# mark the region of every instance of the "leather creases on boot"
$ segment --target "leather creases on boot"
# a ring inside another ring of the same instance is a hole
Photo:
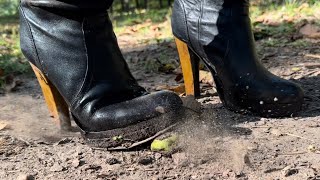
[[[298,85],[292,82],[278,77],[272,74],[264,68],[257,56],[251,26],[249,15],[249,5],[248,0],[230,1],[232,0],[215,0],[211,1],[203,0],[176,0],[174,4],[172,20],[172,29],[175,37],[186,43],[193,53],[197,55],[206,65],[211,72],[214,78],[220,98],[225,106],[230,109],[237,112],[252,112],[260,116],[273,117],[292,115],[300,110],[303,102],[303,91]]]
[[[39,69],[56,88],[69,106],[71,114],[77,124],[82,130],[84,135],[89,137],[102,147],[107,147],[121,144],[124,140],[118,140],[110,144],[113,136],[120,136],[133,142],[152,136],[161,130],[177,122],[182,103],[177,95],[169,91],[165,91],[149,94],[139,85],[131,74],[118,46],[111,22],[106,11],[111,1],[99,1],[103,6],[90,6],[86,8],[81,5],[82,1],[70,3],[59,1],[48,1],[22,0],[20,7],[21,31],[21,49],[28,60]],[[91,3],[96,5],[100,3]],[[98,11],[91,11],[93,9]]]

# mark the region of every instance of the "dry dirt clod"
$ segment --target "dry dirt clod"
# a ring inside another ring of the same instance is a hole
[[[99,170],[103,168],[99,165],[92,164],[88,165],[85,167],[85,170],[96,170],[94,171]]]
[[[139,158],[138,163],[139,164],[144,165],[148,165],[152,163],[153,163],[154,159],[152,157],[148,156],[147,157],[143,157]]]
[[[121,161],[115,158],[110,158],[106,160],[106,163],[110,165],[119,164],[121,164]]]
[[[272,128],[270,131],[271,135],[272,133],[273,135],[278,137],[283,136],[283,133],[280,132],[280,130]]]
[[[282,171],[284,176],[287,177],[291,176],[298,173],[299,172],[298,169],[297,169],[292,166],[289,166],[285,167]]]
[[[77,168],[80,164],[80,160],[78,159],[74,159],[72,162],[72,167]]]
[[[162,156],[162,154],[160,153],[155,153],[154,157],[155,157],[156,160],[160,159]]]
[[[183,165],[187,163],[188,161],[186,154],[187,153],[174,153],[176,154],[172,154],[172,158],[173,162],[177,165]]]
[[[184,98],[182,98],[183,104],[183,106],[196,112],[199,113],[201,112],[201,104],[196,100],[194,96],[187,96]]]
[[[16,180],[34,180],[35,179],[32,175],[22,174],[18,176]]]
[[[60,172],[64,170],[64,167],[57,163],[55,163],[50,169],[51,172]]]

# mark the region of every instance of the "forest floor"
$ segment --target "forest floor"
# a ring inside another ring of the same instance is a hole
[[[104,150],[92,148],[84,144],[79,132],[61,132],[49,116],[39,85],[33,75],[6,76],[6,87],[0,93],[0,179],[98,179],[255,179],[320,180],[320,39],[318,25],[309,21],[294,25],[295,30],[276,35],[270,35],[270,31],[255,29],[255,36],[257,40],[257,51],[262,62],[272,73],[300,84],[305,91],[305,100],[302,111],[293,117],[285,118],[262,118],[254,116],[237,114],[224,108],[216,93],[212,79],[204,68],[201,72],[201,98],[197,100],[201,105],[201,113],[199,117],[190,117],[185,124],[181,125],[178,143],[179,150],[169,153],[151,151],[148,146],[131,151],[121,152],[109,152]],[[151,92],[166,89],[173,90],[183,97],[183,82],[175,45],[172,38],[165,38],[161,28],[168,25],[168,22],[155,25],[147,21],[142,24],[134,25],[117,32],[119,44],[133,74],[141,85]],[[282,27],[282,25],[272,23],[268,25],[275,27]],[[145,34],[135,34],[140,29],[144,29]]]

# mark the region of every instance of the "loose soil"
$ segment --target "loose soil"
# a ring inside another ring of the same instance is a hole
[[[291,79],[302,86],[306,94],[303,110],[296,116],[288,118],[274,119],[238,114],[228,111],[223,107],[219,98],[210,83],[202,82],[202,97],[197,101],[201,103],[201,116],[190,117],[185,124],[180,127],[178,146],[177,150],[169,153],[151,152],[147,146],[127,152],[109,152],[104,150],[91,148],[84,143],[78,131],[66,132],[61,132],[49,116],[42,94],[35,77],[22,76],[18,77],[23,83],[12,91],[0,96],[0,122],[8,124],[6,128],[0,130],[0,179],[130,179],[268,179],[313,180],[320,179],[320,42],[310,41],[308,46],[301,47],[284,45],[277,47],[264,46],[262,42],[258,42],[259,56],[266,67],[272,72],[286,79]],[[125,56],[134,75],[142,86],[151,91],[171,88],[182,84],[180,70],[178,66],[178,57],[173,41],[167,41],[155,44],[140,44],[127,41],[127,37],[120,36],[119,41]]]

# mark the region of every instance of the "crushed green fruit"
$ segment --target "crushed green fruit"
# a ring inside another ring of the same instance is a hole
[[[175,135],[173,135],[169,137],[161,140],[157,139],[154,140],[151,144],[151,150],[154,151],[164,151],[166,152],[171,151],[178,139],[179,138]]]

